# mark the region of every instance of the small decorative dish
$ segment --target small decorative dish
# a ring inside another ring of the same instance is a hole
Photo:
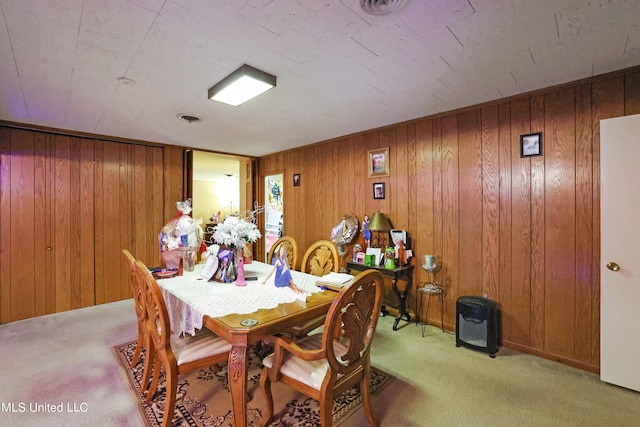
[[[155,279],[163,279],[175,277],[177,274],[177,269],[155,269],[150,271]]]

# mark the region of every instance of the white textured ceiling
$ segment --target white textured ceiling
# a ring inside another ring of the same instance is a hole
[[[254,156],[259,156],[336,137],[542,88],[640,64],[640,5],[638,0],[412,0],[394,15],[374,16],[360,11],[355,0],[0,0],[0,119],[46,126]],[[245,62],[277,76],[277,87],[242,106],[232,107],[207,100],[207,89]],[[198,116],[202,122],[192,125],[175,117],[181,113]],[[136,81],[132,86],[117,83],[121,75]]]

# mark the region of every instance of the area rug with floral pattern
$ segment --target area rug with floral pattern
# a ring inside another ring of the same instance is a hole
[[[228,386],[226,362],[216,370],[212,367],[188,373],[180,376],[177,392],[177,400],[172,422],[172,426],[234,426],[231,399]],[[130,367],[136,345],[134,341],[113,347],[113,351],[141,412],[142,417],[150,427],[161,426],[165,400],[165,389],[164,374],[162,374],[154,398],[150,403],[146,403],[146,396],[139,390],[143,372],[144,350],[140,359],[134,368]],[[274,399],[274,417],[270,426],[302,426],[307,427],[320,426],[318,402],[276,382],[272,387]],[[248,353],[249,357],[248,386],[248,404],[247,417],[249,426],[257,426],[265,408],[264,399],[259,387],[260,374],[262,367],[261,360],[252,347]],[[333,424],[338,425],[361,406],[361,397],[358,386],[354,386],[333,401]],[[370,391],[373,395],[389,383],[394,377],[372,366],[370,384]],[[375,406],[375,396],[372,403]]]

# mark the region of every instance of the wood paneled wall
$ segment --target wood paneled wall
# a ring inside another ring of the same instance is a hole
[[[129,274],[121,259],[121,251],[124,247],[149,266],[161,264],[157,236],[162,226],[177,213],[175,202],[184,198],[183,153],[185,148],[142,144],[68,135],[59,131],[35,130],[19,125],[0,124],[0,323],[130,298]]]
[[[599,371],[599,263],[600,251],[599,120],[607,118],[640,113],[640,71],[636,68],[471,108],[391,126],[259,158],[260,175],[284,172],[284,233],[295,238],[303,250],[317,239],[327,239],[344,214],[352,211],[359,219],[378,210],[388,215],[394,227],[409,231],[415,256],[415,282],[426,281],[426,273],[419,267],[422,254],[435,253],[443,262],[435,278],[445,286],[445,328],[455,331],[455,301],[462,295],[484,295],[500,304],[502,312],[502,336],[504,345],[595,372]],[[367,178],[367,150],[390,147],[390,177]],[[543,132],[543,156],[520,159],[519,136],[531,132]],[[373,199],[373,182],[386,183],[385,200]],[[440,313],[432,308],[428,322],[438,324]],[[301,173],[301,186],[293,187],[292,174]],[[415,308],[414,291],[408,305]]]

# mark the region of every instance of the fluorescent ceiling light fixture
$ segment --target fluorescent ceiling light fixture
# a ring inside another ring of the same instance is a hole
[[[225,103],[233,106],[237,106],[259,95],[276,86],[276,77],[272,75],[245,64],[244,64],[208,90],[208,98],[216,101]]]

